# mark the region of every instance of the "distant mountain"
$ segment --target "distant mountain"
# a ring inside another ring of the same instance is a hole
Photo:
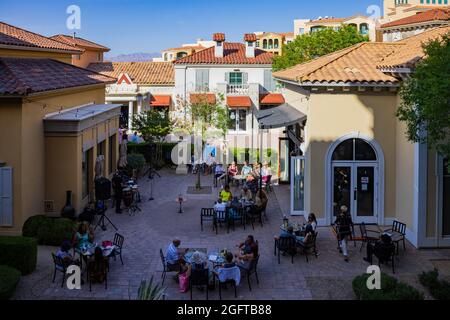
[[[150,61],[154,59],[152,58],[159,57],[162,55],[159,53],[144,53],[140,52],[142,53],[121,54],[116,56],[110,57],[106,57],[105,60],[115,62],[133,62],[146,61]]]

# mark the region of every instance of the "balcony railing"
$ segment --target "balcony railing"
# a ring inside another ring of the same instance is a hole
[[[247,84],[234,85],[228,84],[227,87],[227,95],[248,95],[249,93],[249,85]]]
[[[109,94],[120,94],[133,93],[137,93],[138,89],[137,85],[135,84],[127,85],[129,84],[113,84],[106,87],[106,92]]]

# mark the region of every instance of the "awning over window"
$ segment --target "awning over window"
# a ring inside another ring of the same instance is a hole
[[[283,105],[276,107],[264,110],[260,110],[256,114],[260,129],[269,129],[286,127],[294,124],[302,122],[306,119],[306,115],[296,109],[288,104],[283,104]]]
[[[151,95],[150,100],[150,106],[155,107],[169,107],[171,104],[171,96],[169,95]]]
[[[285,103],[285,100],[282,94],[272,93],[267,93],[269,94],[264,94],[260,95],[260,104],[263,105],[280,105]]]
[[[228,96],[227,99],[227,106],[231,108],[251,108],[252,104],[252,102],[249,96]]]
[[[190,103],[193,104],[197,104],[206,102],[210,104],[216,104],[216,95],[213,93],[191,93],[190,96]]]

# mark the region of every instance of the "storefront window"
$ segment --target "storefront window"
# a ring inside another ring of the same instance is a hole
[[[89,191],[90,171],[90,161],[92,150],[93,149],[91,149],[84,152],[83,151],[82,158],[82,197],[84,198],[88,196],[89,195]]]
[[[229,120],[230,118],[229,124],[229,128],[227,128],[231,131],[246,131],[247,129],[247,109],[229,109]]]
[[[291,182],[292,186],[292,212],[294,214],[304,214],[305,210],[305,157],[292,157],[293,178]]]

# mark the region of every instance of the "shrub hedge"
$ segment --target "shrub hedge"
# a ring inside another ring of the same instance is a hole
[[[439,280],[439,272],[436,268],[433,271],[425,272],[419,275],[419,280],[422,285],[428,289],[433,297],[437,300],[450,300],[450,283],[443,280]]]
[[[355,277],[352,283],[353,290],[355,294],[357,299],[362,300],[424,300],[423,294],[414,288],[410,286],[405,283],[399,281],[395,278],[383,273],[381,275],[381,290],[369,290],[367,287],[367,280],[370,276],[370,274],[365,274]]]
[[[0,300],[8,300],[13,294],[18,283],[20,279],[21,273],[16,269],[9,266],[4,265],[0,265]]]
[[[28,218],[23,227],[23,236],[28,237],[32,237],[37,239],[38,244],[45,245],[59,246],[65,240],[70,240],[72,236],[75,226],[75,224],[72,220],[64,218],[53,218],[40,215]]]
[[[129,155],[135,153],[143,155],[147,163],[151,162],[152,155],[149,143],[142,143],[138,144],[129,142],[127,145],[127,151]],[[161,143],[155,143],[161,147],[162,153],[162,157],[166,165],[172,165],[171,156],[172,149],[178,144],[176,143],[168,143],[165,142]]]
[[[14,268],[20,271],[22,275],[27,275],[34,271],[36,267],[37,257],[37,243],[36,239],[28,237],[18,237],[0,236],[0,265],[6,265]]]

